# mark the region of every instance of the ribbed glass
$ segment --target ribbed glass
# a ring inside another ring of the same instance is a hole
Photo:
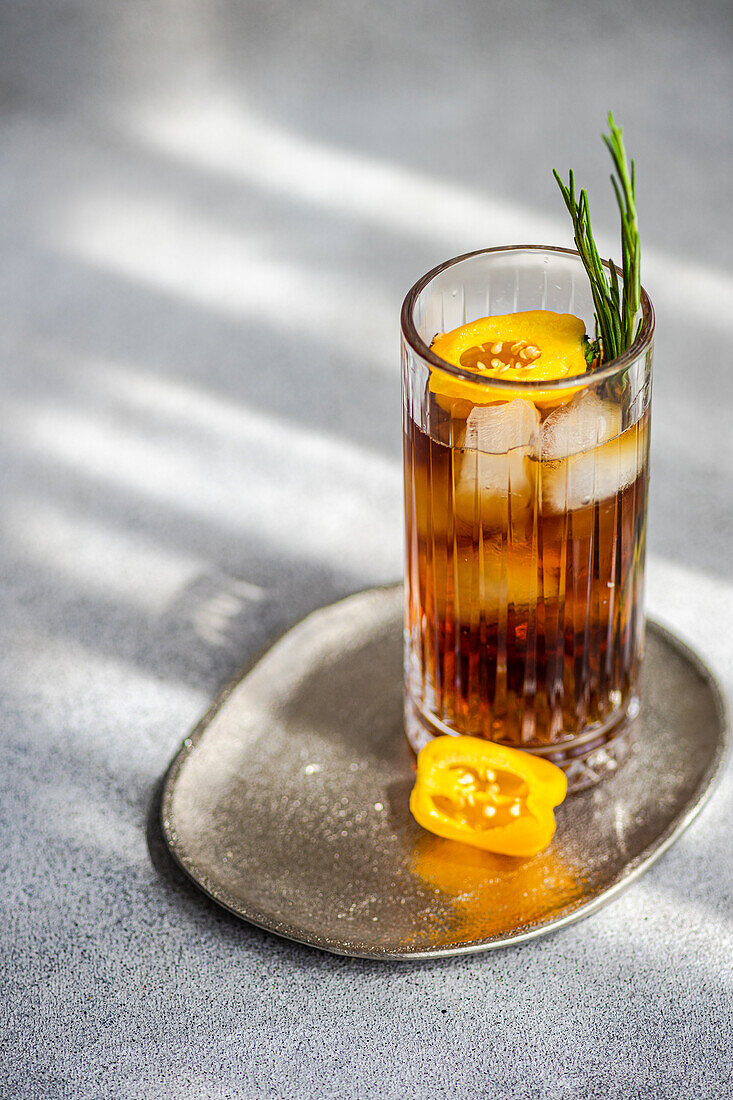
[[[538,309],[577,314],[593,332],[593,309],[588,279],[576,253],[552,248],[515,247],[478,252],[449,261],[420,280],[404,301],[402,320],[406,546],[405,623],[406,732],[416,752],[436,734],[470,734],[540,753],[566,768],[571,788],[586,786],[617,767],[627,752],[631,725],[638,712],[639,673],[644,641],[643,587],[649,442],[653,309],[644,293],[642,329],[632,348],[612,363],[576,379],[568,395],[568,382],[518,383],[491,379],[492,404],[443,399],[429,388],[430,372],[437,368],[456,377],[476,379],[431,353],[431,339],[479,317]]]

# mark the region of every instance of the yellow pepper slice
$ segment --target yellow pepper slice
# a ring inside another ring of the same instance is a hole
[[[564,800],[567,790],[567,780],[562,770],[546,760],[522,751],[469,736],[442,735],[435,738],[422,749],[417,758],[417,779],[410,798],[410,811],[421,826],[439,836],[505,855],[532,856],[547,847],[555,832],[554,808]]]
[[[548,406],[565,403],[578,387],[559,390],[535,390],[499,388],[486,385],[484,379],[493,377],[505,381],[527,382],[549,381],[586,373],[584,322],[576,316],[544,310],[534,310],[510,314],[484,317],[448,332],[436,335],[430,350],[447,362],[476,374],[481,384],[457,378],[435,367],[431,369],[430,389],[445,408],[447,401],[466,400],[476,405],[510,401],[518,397],[528,397],[536,404]]]

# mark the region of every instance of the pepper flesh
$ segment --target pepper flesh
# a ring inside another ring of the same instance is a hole
[[[532,856],[547,847],[555,832],[554,808],[564,800],[567,790],[567,780],[561,769],[540,757],[474,737],[441,735],[429,742],[418,755],[416,782],[410,797],[410,811],[421,826],[439,836],[505,855]]]
[[[527,397],[527,390],[490,387],[484,379],[493,378],[521,383],[548,381],[581,375],[588,369],[585,354],[585,325],[581,319],[571,314],[560,314],[545,309],[485,317],[436,336],[430,349],[445,361],[475,374],[478,383],[461,379],[432,367],[430,389],[442,405],[452,401],[468,401],[475,405],[509,401],[516,397]],[[576,392],[577,386],[554,390],[533,389],[531,397],[535,404],[548,407],[566,402]]]

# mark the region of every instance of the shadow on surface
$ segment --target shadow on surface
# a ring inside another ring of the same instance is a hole
[[[34,248],[35,263],[65,303],[61,309],[57,300],[48,313],[41,302],[34,311],[32,340],[25,336],[22,360],[8,350],[7,396],[55,397],[59,406],[90,414],[109,411],[155,431],[174,426],[176,414],[181,432],[195,431],[201,439],[215,438],[217,413],[224,423],[240,408],[275,417],[285,433],[289,425],[306,425],[329,439],[352,441],[378,454],[400,458],[399,350],[397,343],[397,302],[394,311],[394,356],[386,368],[367,345],[356,342],[348,353],[336,347],[328,332],[288,331],[287,314],[282,327],[255,312],[238,316],[209,304],[57,251]],[[90,318],[81,326],[74,306],[82,301]],[[28,289],[20,288],[18,313]],[[199,411],[196,398],[203,398],[207,408]],[[137,383],[144,397],[135,403]],[[248,445],[244,435],[238,445]]]
[[[315,730],[327,737],[342,750],[358,757],[368,745],[370,757],[392,762],[406,758],[402,729],[403,688],[402,683],[402,635],[395,619],[376,631],[370,624],[366,638],[354,645],[353,636],[361,632],[361,622],[355,617],[352,631],[344,631],[340,652],[331,652],[326,660],[306,662],[300,682],[278,707],[279,720],[296,735],[299,729]]]
[[[145,838],[150,861],[165,889],[177,899],[194,906],[210,918],[234,933],[238,933],[265,945],[270,934],[242,920],[209,898],[182,869],[172,856],[164,839],[161,822],[162,797],[168,770],[157,782],[150,796],[146,823]]]

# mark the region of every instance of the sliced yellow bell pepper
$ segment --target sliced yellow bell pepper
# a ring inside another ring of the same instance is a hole
[[[540,757],[474,737],[442,735],[435,738],[422,749],[417,758],[417,779],[410,798],[410,810],[419,825],[437,835],[504,855],[531,856],[547,847],[555,832],[554,808],[564,800],[567,790],[567,780],[561,769]]]
[[[556,380],[585,373],[587,366],[585,355],[585,324],[574,315],[542,310],[535,310],[511,314],[485,317],[435,337],[430,348],[439,357],[476,375],[477,383],[455,377],[435,367],[431,368],[430,389],[444,407],[457,400],[465,400],[477,405],[511,401],[518,397],[528,398],[536,404],[547,406],[561,404],[569,399],[578,387],[552,390],[494,387],[485,384],[485,379],[494,378],[521,383]]]

